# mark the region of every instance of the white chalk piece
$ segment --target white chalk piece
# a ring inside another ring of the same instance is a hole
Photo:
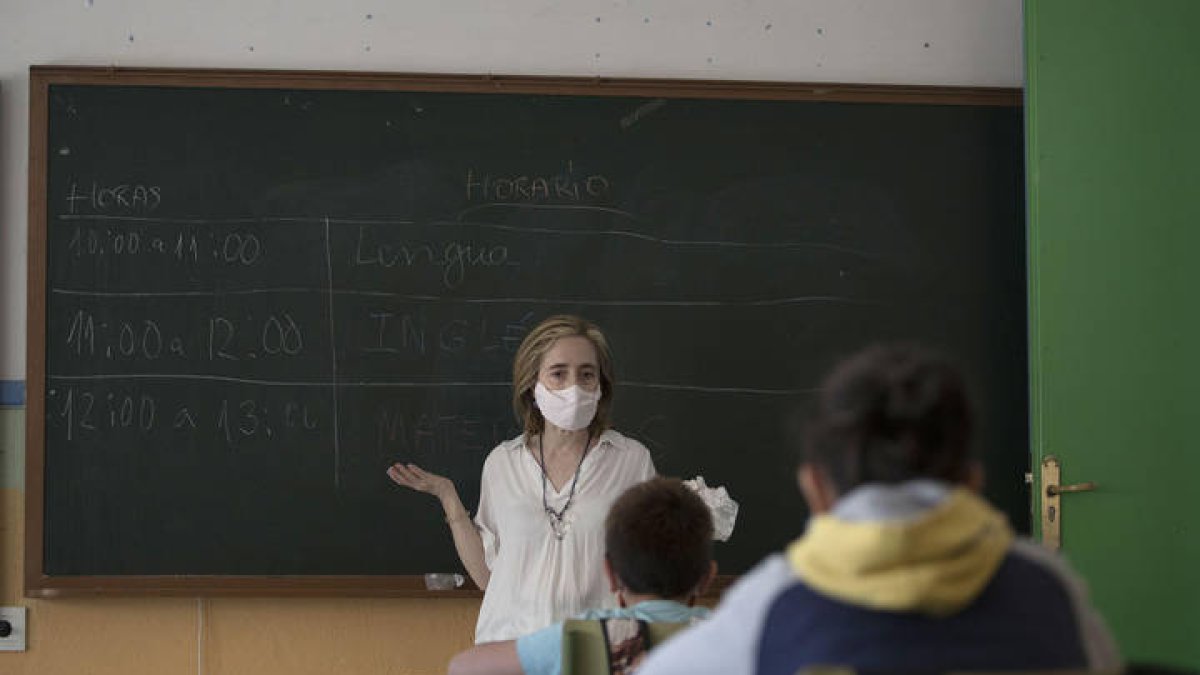
[[[450,590],[461,586],[465,583],[465,579],[461,574],[453,573],[427,573],[424,575],[425,585],[427,590]]]

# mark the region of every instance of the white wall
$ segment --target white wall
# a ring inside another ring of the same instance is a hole
[[[311,69],[686,78],[1000,86],[1022,85],[1021,0],[434,0],[0,0],[0,380],[24,379],[25,318],[28,67],[32,64]]]

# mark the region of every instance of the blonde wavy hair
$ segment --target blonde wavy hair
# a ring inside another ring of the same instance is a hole
[[[514,356],[513,369],[513,408],[517,419],[523,426],[526,436],[539,435],[545,430],[545,420],[534,400],[533,391],[538,381],[538,377],[543,358],[557,340],[568,337],[583,337],[592,344],[596,352],[599,381],[602,393],[595,416],[588,428],[591,436],[597,436],[609,427],[614,388],[613,364],[608,342],[598,326],[587,320],[573,315],[555,315],[544,320],[527,334]]]

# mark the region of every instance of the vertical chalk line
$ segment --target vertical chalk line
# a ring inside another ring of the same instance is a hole
[[[334,483],[335,491],[340,490],[340,446],[339,415],[338,378],[336,345],[337,344],[334,319],[334,298],[333,277],[331,255],[330,220],[326,215],[324,219],[327,278],[328,306],[332,373],[333,417],[334,467]]]

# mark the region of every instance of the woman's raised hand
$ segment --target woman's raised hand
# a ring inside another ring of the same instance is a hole
[[[388,476],[396,483],[405,487],[430,494],[443,501],[451,495],[456,495],[456,490],[452,481],[445,477],[424,470],[414,464],[395,463],[387,471]]]
[[[424,470],[414,464],[396,463],[387,469],[388,476],[399,485],[436,496],[441,503],[454,540],[456,550],[468,573],[479,588],[486,589],[490,577],[490,571],[486,564],[481,536],[459,497],[454,483],[447,478]]]

